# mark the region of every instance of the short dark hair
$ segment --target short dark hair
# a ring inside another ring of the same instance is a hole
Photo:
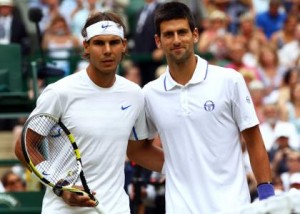
[[[193,15],[188,6],[182,3],[178,2],[167,2],[169,3],[162,4],[159,6],[155,13],[155,26],[156,34],[160,35],[161,33],[160,28],[160,24],[165,21],[169,21],[175,19],[186,19],[188,20],[191,31],[194,31],[195,27],[195,23]]]

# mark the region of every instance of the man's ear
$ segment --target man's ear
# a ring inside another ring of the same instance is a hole
[[[89,43],[85,41],[83,41],[84,52],[85,54],[89,54]]]
[[[155,33],[154,39],[155,37],[155,41],[157,48],[161,48],[161,44],[159,36],[156,34]]]
[[[123,38],[125,39],[122,39],[123,48],[122,51],[124,53],[126,53],[127,47],[127,39]]]
[[[199,33],[198,28],[195,28],[193,32],[194,42],[194,44],[198,43],[199,39]]]

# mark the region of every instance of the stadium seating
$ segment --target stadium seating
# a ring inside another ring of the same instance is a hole
[[[1,55],[0,60],[0,118],[17,118],[27,116],[34,106],[38,95],[37,90],[37,79],[35,69],[31,69],[31,75],[26,75],[22,73],[22,60],[21,49],[18,44],[11,44],[7,45],[0,45],[0,51]],[[30,99],[28,95],[28,89],[29,79],[32,79],[34,94],[33,98]],[[33,67],[35,65],[33,62]]]

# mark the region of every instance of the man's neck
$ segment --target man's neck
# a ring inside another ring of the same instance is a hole
[[[98,72],[94,70],[89,66],[87,69],[87,73],[92,82],[98,86],[102,88],[109,88],[113,86],[116,80],[116,74],[114,73],[109,73],[105,74],[100,72]]]
[[[170,63],[169,68],[170,74],[174,80],[178,83],[182,85],[185,85],[191,80],[195,70],[197,63],[197,57],[193,55],[193,57],[191,57],[187,60],[185,62],[176,64],[177,63],[171,64]]]

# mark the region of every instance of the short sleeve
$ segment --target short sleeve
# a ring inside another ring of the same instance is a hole
[[[240,130],[241,131],[259,124],[259,121],[257,116],[256,113],[252,99],[244,79],[243,80],[243,76],[239,73],[235,73],[237,74],[233,84],[234,84],[233,89],[232,98],[233,116]]]

